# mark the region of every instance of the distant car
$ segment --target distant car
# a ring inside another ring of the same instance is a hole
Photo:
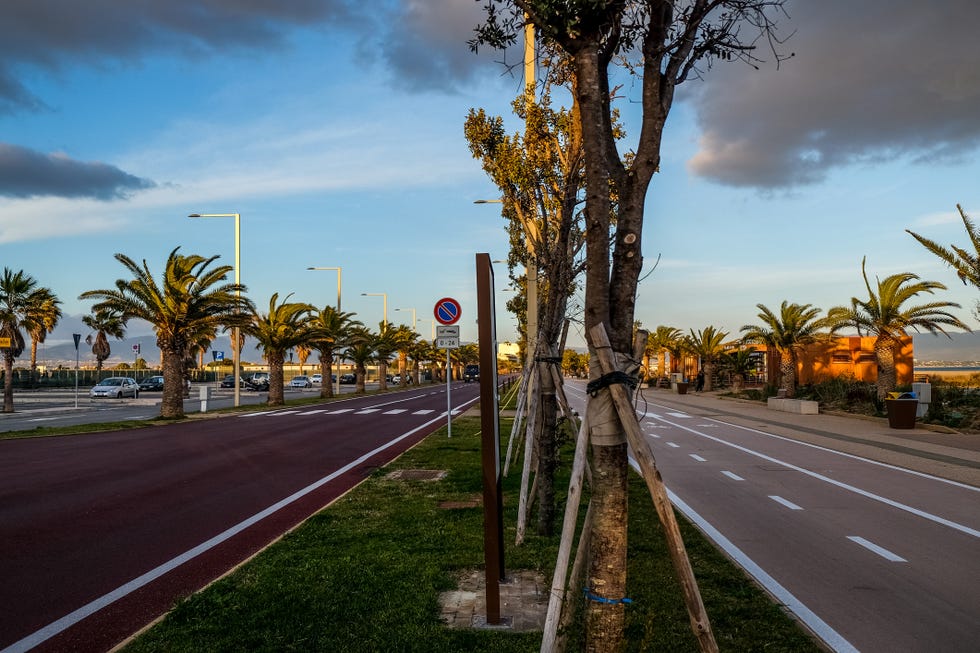
[[[310,382],[314,385],[321,385],[322,383],[322,375],[320,374],[315,374],[310,377]]]
[[[399,374],[392,376],[391,380],[393,384],[401,384],[402,380],[402,378],[400,374]]]
[[[354,374],[342,374],[339,383],[344,384],[356,384],[356,378]]]
[[[153,376],[143,380],[139,384],[139,391],[162,391],[164,384],[164,376]]]
[[[479,365],[472,364],[465,366],[464,374],[463,378],[466,383],[473,381],[479,381],[480,377]]]
[[[290,382],[289,386],[293,388],[311,388],[312,384],[309,377],[305,376],[295,376]]]
[[[135,398],[138,396],[139,386],[134,378],[128,377],[110,377],[100,381],[97,385],[92,388],[89,393],[90,398],[121,398],[129,396]]]
[[[268,373],[262,372],[257,372],[252,374],[244,379],[244,386],[246,389],[258,391],[269,391],[269,377]]]
[[[224,377],[220,383],[220,388],[235,388],[235,378],[233,374],[224,376]],[[244,380],[242,380],[240,384],[244,386]]]

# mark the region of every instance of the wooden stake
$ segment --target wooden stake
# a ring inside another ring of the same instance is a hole
[[[672,561],[682,587],[693,632],[698,640],[701,651],[716,653],[718,649],[709,622],[672,507],[653,455],[646,443],[627,390],[620,384],[612,384],[608,388],[618,415],[626,433],[628,442],[640,466],[642,475],[647,485],[665,532]],[[600,323],[590,330],[594,350],[599,360],[604,375],[618,370],[604,326]]]

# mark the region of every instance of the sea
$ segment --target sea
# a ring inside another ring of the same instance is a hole
[[[950,372],[968,374],[980,372],[980,367],[972,366],[915,366],[914,371],[916,373],[943,372]]]

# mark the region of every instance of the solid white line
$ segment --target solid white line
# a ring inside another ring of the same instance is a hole
[[[696,454],[689,454],[690,457],[695,460],[699,462],[706,462],[706,459]]]
[[[769,495],[769,498],[774,501],[792,510],[803,510],[803,508],[792,502],[779,496],[775,495]]]
[[[679,448],[680,446],[680,445],[673,442],[667,442],[666,444],[670,447],[675,448]]]
[[[803,622],[836,653],[859,653],[858,649],[845,639],[729,540],[711,524],[668,488],[668,497],[674,506],[688,519],[697,525],[703,533],[725,552],[750,575],[754,578],[772,595]],[[629,463],[639,472],[639,467],[635,460],[631,458]]]
[[[745,479],[730,471],[722,471],[721,473],[727,477],[733,480],[738,481],[743,481]]]
[[[848,536],[847,539],[852,541],[882,557],[892,562],[907,562],[907,560],[859,536]]]
[[[383,451],[443,418],[444,414],[398,436],[337,470],[195,547],[49,624],[0,651],[0,653],[23,653],[57,635],[89,616],[222,543],[246,529],[317,489]],[[463,404],[464,406],[477,401],[478,397]]]
[[[753,450],[695,430],[679,424],[671,424],[676,427],[702,437],[796,471],[872,500],[877,501],[928,520],[948,527],[974,537],[980,538],[980,530],[961,524],[876,494],[812,471]]]

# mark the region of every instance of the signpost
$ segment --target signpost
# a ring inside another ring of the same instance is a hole
[[[74,345],[76,350],[75,384],[75,394],[74,398],[75,402],[75,408],[78,408],[78,386],[79,364],[79,345],[81,334],[73,334]]]
[[[452,408],[451,403],[451,381],[452,373],[450,357],[450,349],[459,348],[459,326],[454,326],[461,316],[461,307],[458,301],[449,297],[444,297],[436,302],[434,309],[434,317],[442,326],[437,327],[436,348],[446,348],[447,431],[448,435],[451,439]]]

